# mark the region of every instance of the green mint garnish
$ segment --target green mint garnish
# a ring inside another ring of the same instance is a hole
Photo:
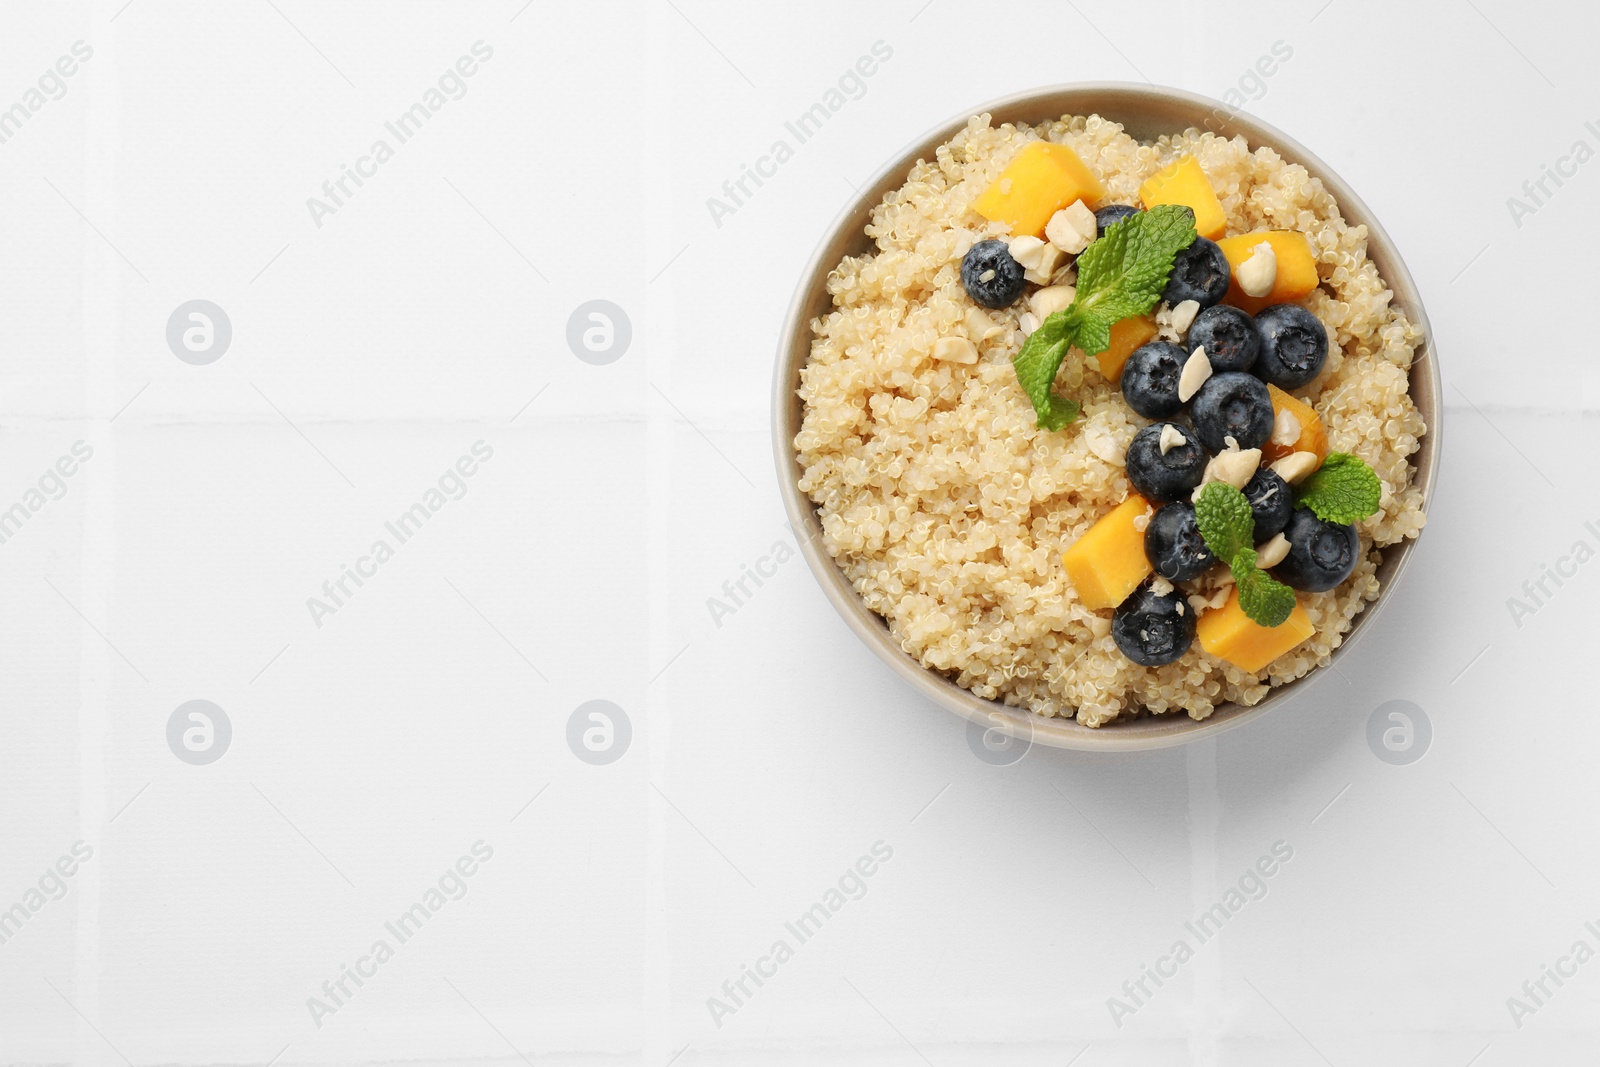
[[[1254,519],[1249,501],[1241,491],[1224,482],[1211,482],[1206,484],[1194,506],[1198,528],[1206,545],[1218,559],[1230,562],[1246,550],[1253,550]]]
[[[1078,257],[1076,295],[1071,305],[1050,315],[1028,338],[1013,361],[1018,380],[1034,407],[1039,428],[1059,431],[1077,418],[1081,409],[1078,402],[1053,395],[1051,386],[1069,347],[1075,346],[1091,357],[1109,348],[1111,327],[1123,318],[1147,314],[1161,298],[1177,254],[1195,242],[1196,234],[1192,209],[1178,205],[1160,205],[1114,223]]]
[[[1264,627],[1277,627],[1286,621],[1295,608],[1296,602],[1294,591],[1258,567],[1255,549],[1244,549],[1233,558],[1231,565],[1238,591],[1240,607],[1248,617]]]
[[[1297,488],[1297,506],[1309,507],[1322,521],[1344,525],[1354,523],[1379,511],[1382,492],[1381,482],[1371,468],[1358,457],[1347,453],[1331,452],[1320,467]]]
[[[1253,543],[1254,521],[1249,501],[1240,490],[1224,482],[1210,482],[1204,486],[1195,505],[1197,526],[1208,548],[1220,559],[1227,562],[1234,576],[1241,608],[1249,618],[1263,626],[1276,628],[1289,617],[1296,604],[1294,591],[1259,568]]]

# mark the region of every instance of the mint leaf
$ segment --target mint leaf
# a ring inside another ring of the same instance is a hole
[[[1243,549],[1232,559],[1231,566],[1238,591],[1240,607],[1249,618],[1265,627],[1275,627],[1285,623],[1297,604],[1294,591],[1258,567],[1255,549]]]
[[[1308,507],[1323,521],[1340,524],[1352,524],[1377,512],[1381,504],[1382,485],[1377,476],[1365,462],[1350,453],[1331,452],[1317,471],[1313,472],[1297,489],[1297,506]]]
[[[1053,395],[1052,384],[1068,349],[1075,346],[1091,357],[1109,348],[1111,327],[1120,319],[1148,313],[1162,297],[1176,255],[1196,240],[1193,211],[1179,205],[1162,205],[1126,218],[1109,227],[1103,237],[1091,243],[1077,259],[1078,280],[1074,303],[1048,317],[1027,340],[1013,361],[1018,380],[1033,405],[1040,429],[1060,430],[1076,419],[1081,409],[1075,401]]]
[[[1196,241],[1193,210],[1179,205],[1160,205],[1124,219],[1108,228],[1103,238],[1091,243],[1077,260],[1078,278],[1074,305],[1101,318],[1109,318],[1107,326],[1123,318],[1148,313],[1160,299],[1171,274],[1176,255]],[[1083,348],[1090,356],[1105,350],[1105,343],[1096,348]]]
[[[1224,482],[1209,482],[1203,488],[1195,506],[1197,526],[1206,545],[1218,559],[1232,563],[1243,553],[1251,552],[1250,567],[1254,568],[1253,545],[1254,521],[1249,501],[1240,490]]]
[[[1224,482],[1210,482],[1203,487],[1195,506],[1197,526],[1208,548],[1220,559],[1228,563],[1238,589],[1240,606],[1247,616],[1262,626],[1273,627],[1283,624],[1296,604],[1294,591],[1259,568],[1253,543],[1254,519],[1248,499],[1240,490]]]
[[[1018,380],[1035,408],[1038,428],[1056,431],[1075,421],[1081,410],[1076,401],[1053,395],[1052,385],[1070,345],[1068,315],[1070,307],[1050,316],[1026,341],[1013,361]]]

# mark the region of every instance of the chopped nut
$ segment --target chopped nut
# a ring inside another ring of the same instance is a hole
[[[1200,309],[1197,300],[1184,300],[1171,309],[1168,321],[1180,336],[1187,332]]]
[[[1275,419],[1271,436],[1271,442],[1282,447],[1287,447],[1296,443],[1300,438],[1302,431],[1302,426],[1293,411],[1286,408],[1278,412]]]
[[[1180,374],[1178,394],[1181,402],[1187,403],[1212,375],[1212,367],[1203,346],[1196,348],[1185,363]]]
[[[1059,285],[1038,289],[1030,299],[1030,304],[1033,311],[1042,320],[1057,311],[1070,305],[1075,297],[1075,287],[1066,285]]]
[[[978,362],[978,353],[972,342],[967,337],[945,337],[936,341],[933,347],[933,358],[939,361],[966,364],[972,364]]]
[[[1180,447],[1187,444],[1187,438],[1174,424],[1164,424],[1159,440],[1160,453],[1165,456],[1174,447]]]
[[[1054,214],[1046,225],[1046,234],[1050,243],[1065,253],[1080,254],[1096,236],[1096,225],[1093,212],[1080,200]]]
[[[1174,587],[1170,581],[1160,574],[1156,574],[1151,580],[1150,588],[1151,592],[1158,596],[1165,596],[1170,594],[1174,591]]]
[[[1080,233],[1089,241],[1094,241],[1098,231],[1098,223],[1094,212],[1085,202],[1080,199],[1065,209],[1069,216],[1070,220]]]
[[[1198,614],[1211,607],[1210,597],[1200,594],[1189,594],[1186,599],[1189,606],[1196,614]]]
[[[1263,297],[1270,293],[1275,281],[1277,269],[1276,255],[1270,243],[1263,241],[1253,247],[1251,254],[1234,272],[1241,290],[1253,297]]]
[[[1088,243],[1065,216],[1066,212],[1060,211],[1055,214],[1047,225],[1046,232],[1051,244],[1065,253],[1074,255],[1082,252],[1087,247]]]
[[[1083,433],[1091,452],[1103,461],[1120,466],[1125,465],[1126,443],[1119,443],[1117,438],[1103,427],[1090,424]]]
[[[1201,487],[1212,481],[1220,481],[1242,490],[1254,475],[1260,464],[1261,449],[1239,450],[1235,448],[1217,454],[1208,463],[1203,476]]]
[[[1298,451],[1280,459],[1271,465],[1271,469],[1291,485],[1298,484],[1321,466],[1320,461],[1314,452]]]
[[[1042,285],[1048,285],[1053,275],[1065,259],[1065,254],[1053,244],[1047,243],[1041,246],[1038,255],[1039,261],[1036,267],[1025,269],[1024,279]]]
[[[1290,549],[1290,544],[1281,531],[1257,550],[1257,566],[1264,569],[1272,567],[1283,561]]]
[[[1029,335],[1037,330],[1040,324],[1039,318],[1031,312],[1025,312],[1019,318],[1018,327],[1025,337]]]
[[[1008,250],[1013,259],[1027,270],[1035,269],[1039,266],[1045,242],[1034,236],[1025,235],[1013,239],[1008,246]]]
[[[1007,328],[997,323],[981,309],[977,307],[970,307],[967,312],[965,319],[965,327],[969,337],[975,344],[982,343],[999,334],[1005,333]]]

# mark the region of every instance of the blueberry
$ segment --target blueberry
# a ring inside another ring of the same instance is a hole
[[[1136,590],[1116,609],[1112,623],[1112,635],[1119,648],[1131,661],[1144,666],[1161,666],[1179,660],[1190,647],[1195,635],[1195,615],[1179,592],[1157,595],[1148,583]]]
[[[1103,237],[1108,227],[1132,215],[1139,213],[1140,209],[1126,205],[1109,205],[1096,211],[1095,216],[1097,227],[1097,237]]]
[[[1140,347],[1130,355],[1124,366],[1121,377],[1121,387],[1126,402],[1137,413],[1148,418],[1158,419],[1176,415],[1184,406],[1178,395],[1178,384],[1187,353],[1177,345],[1158,341]]]
[[[1204,447],[1214,453],[1226,450],[1226,437],[1233,437],[1240,449],[1258,448],[1267,442],[1272,432],[1275,415],[1266,385],[1252,375],[1237,371],[1225,371],[1213,375],[1205,381],[1192,399],[1190,412],[1195,433]]]
[[[1206,545],[1199,531],[1194,507],[1185,501],[1164,504],[1149,521],[1145,533],[1145,549],[1148,560],[1157,573],[1170,581],[1185,581],[1197,578],[1217,562],[1217,558]]]
[[[1174,305],[1184,300],[1194,300],[1204,309],[1218,304],[1227,294],[1231,277],[1231,267],[1219,244],[1202,237],[1198,237],[1189,247],[1178,253],[1164,295],[1165,301]]]
[[[1249,371],[1257,361],[1261,343],[1255,324],[1247,313],[1231,305],[1218,305],[1198,312],[1185,339],[1190,353],[1203,346],[1214,371]]]
[[[1158,504],[1187,498],[1201,480],[1209,457],[1192,430],[1175,423],[1158,422],[1144,428],[1135,435],[1127,451],[1125,459],[1127,475],[1137,491],[1147,500]],[[1163,456],[1160,446],[1162,431],[1165,426],[1173,426],[1183,434],[1186,443],[1173,446]]]
[[[1257,376],[1285,390],[1296,389],[1313,381],[1321,371],[1327,356],[1328,340],[1326,329],[1313,313],[1298,304],[1277,304],[1264,309],[1256,315],[1255,326],[1260,338],[1260,350],[1253,369]]]
[[[1310,592],[1329,591],[1350,576],[1360,559],[1359,537],[1355,526],[1324,522],[1307,507],[1293,512],[1284,532],[1290,546],[1288,554],[1272,571],[1275,577],[1294,588]]]
[[[1025,283],[1023,266],[1012,257],[1005,242],[991,239],[975,243],[963,258],[960,272],[962,283],[968,294],[977,304],[994,309],[1009,307],[1022,294]]]
[[[1269,468],[1261,467],[1245,486],[1243,492],[1250,504],[1254,520],[1253,542],[1258,545],[1280,533],[1287,525],[1294,510],[1293,492],[1283,478]]]

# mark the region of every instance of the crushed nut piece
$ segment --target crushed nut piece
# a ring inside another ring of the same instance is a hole
[[[1296,443],[1300,438],[1302,431],[1302,426],[1293,411],[1286,408],[1278,412],[1275,419],[1271,436],[1271,442],[1282,447],[1287,447]]]
[[[1051,244],[1063,252],[1074,255],[1082,252],[1096,236],[1096,224],[1093,212],[1079,199],[1066,208],[1056,212],[1047,223],[1046,234]]]
[[[1059,285],[1038,289],[1030,299],[1030,305],[1034,313],[1042,320],[1057,311],[1070,305],[1075,297],[1075,287],[1066,285]]]
[[[1163,428],[1159,440],[1160,454],[1165,455],[1174,447],[1180,447],[1187,444],[1187,438],[1175,425],[1168,423]]]
[[[972,364],[978,362],[978,353],[972,342],[967,337],[945,337],[936,341],[933,347],[933,358],[939,361],[966,364]]]
[[[1241,289],[1248,295],[1254,297],[1264,297],[1271,292],[1275,281],[1277,268],[1276,255],[1270,243],[1263,241],[1253,248],[1250,256],[1238,266],[1235,272],[1236,279]]]
[[[1194,396],[1199,389],[1212,375],[1212,367],[1203,346],[1196,348],[1185,363],[1180,374],[1178,394],[1180,401],[1186,403]]]
[[[1240,450],[1231,449],[1215,455],[1208,463],[1203,476],[1201,488],[1209,482],[1220,481],[1242,490],[1254,475],[1260,464],[1261,449]]]
[[[1298,451],[1282,458],[1271,465],[1271,469],[1291,485],[1298,484],[1321,466],[1320,460],[1314,452]]]
[[[1197,300],[1183,300],[1170,310],[1169,323],[1177,332],[1181,336],[1187,333],[1200,309]]]
[[[1013,239],[1008,246],[1009,253],[1013,259],[1027,270],[1036,269],[1040,264],[1045,242],[1034,236],[1025,235]]]
[[[1257,566],[1264,569],[1272,567],[1283,561],[1290,549],[1290,544],[1281,531],[1257,550]]]
[[[983,343],[992,337],[1006,332],[1006,327],[997,323],[979,307],[970,307],[966,313],[965,325],[969,338],[976,344]]]
[[[1025,269],[1024,279],[1040,285],[1048,285],[1052,277],[1065,259],[1065,254],[1053,244],[1047,243],[1041,246],[1038,255],[1039,261],[1036,267]]]

